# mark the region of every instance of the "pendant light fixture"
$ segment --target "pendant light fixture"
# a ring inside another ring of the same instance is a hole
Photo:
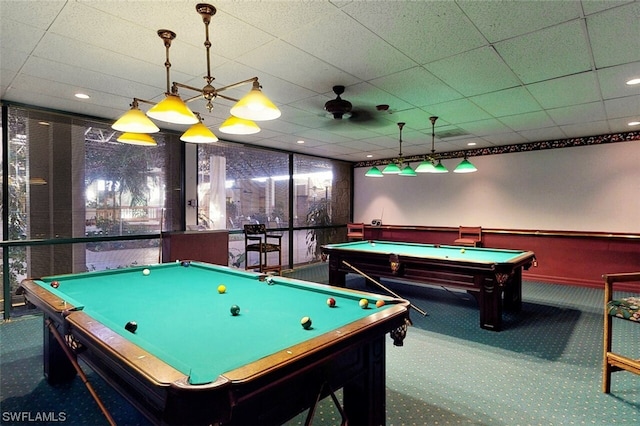
[[[469,161],[468,161],[466,153],[464,158],[453,171],[455,172],[453,173],[469,173],[476,172],[477,168]]]
[[[156,142],[151,135],[145,133],[141,133],[123,132],[116,140],[119,142],[127,144],[145,146],[157,146]]]
[[[173,124],[190,125],[195,125],[195,130],[199,129],[205,135],[200,117],[188,108],[187,103],[202,98],[206,101],[206,108],[210,113],[213,109],[213,101],[218,97],[235,102],[230,111],[232,115],[240,119],[253,121],[272,120],[280,117],[281,111],[263,94],[257,77],[252,78],[218,88],[211,85],[214,79],[211,73],[209,26],[212,17],[217,11],[214,6],[204,3],[198,3],[195,10],[201,15],[205,28],[205,40],[207,72],[205,77],[206,85],[201,89],[177,82],[171,82],[169,52],[172,42],[177,36],[172,30],[161,29],[156,32],[162,40],[165,47],[166,89],[165,98],[147,111],[146,115],[151,118]],[[124,132],[152,133],[160,130],[138,109],[138,101],[153,104],[152,102],[134,98],[133,108],[118,119],[111,128]],[[251,89],[247,95],[239,99],[220,94],[224,91],[247,84],[252,84]],[[183,101],[178,93],[178,88],[183,88],[198,92],[196,95]],[[237,130],[232,134],[249,134],[259,132],[259,127],[253,123],[241,131]],[[200,135],[196,139],[207,139],[212,142],[215,137],[211,131],[206,137]]]
[[[368,177],[384,177],[384,176],[380,170],[375,166],[373,166],[370,170],[365,173],[365,176]]]
[[[409,164],[404,165],[404,161],[402,151],[402,130],[405,124],[406,123],[401,122],[397,123],[399,130],[399,155],[397,159],[393,161],[384,168],[381,173],[384,174],[397,174],[401,176],[406,176],[411,177],[416,176],[416,174]]]
[[[415,172],[420,173],[438,173],[434,164],[435,160],[434,156],[435,152],[435,123],[438,118],[437,116],[432,116],[428,119],[430,119],[432,126],[432,142],[431,155],[425,158],[416,168]],[[444,168],[444,166],[441,167]]]
[[[196,124],[192,125],[180,138],[183,142],[198,143],[211,143],[216,142],[219,140],[214,133],[208,128],[204,125],[200,116],[197,112],[196,115],[199,120]]]

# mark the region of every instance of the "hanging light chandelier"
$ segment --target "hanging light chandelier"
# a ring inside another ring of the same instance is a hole
[[[154,133],[160,130],[150,118],[174,124],[192,125],[180,139],[194,143],[213,142],[219,140],[202,122],[201,118],[188,107],[187,103],[199,99],[205,99],[208,112],[213,110],[213,101],[219,97],[236,103],[230,109],[231,116],[220,129],[222,132],[234,134],[252,134],[261,130],[253,121],[273,120],[281,116],[281,111],[263,94],[257,77],[255,77],[225,86],[217,88],[211,84],[214,79],[211,75],[209,28],[211,18],[216,12],[216,8],[210,4],[198,3],[195,10],[201,15],[205,28],[205,40],[207,72],[205,77],[206,85],[201,89],[177,82],[171,82],[170,71],[169,50],[176,35],[172,30],[161,29],[156,32],[165,45],[166,90],[164,99],[156,104],[139,98],[134,98],[130,109],[111,126],[115,130],[131,133]],[[226,90],[231,89],[251,83],[251,91],[239,100],[222,94]],[[178,92],[179,88],[191,90],[198,93],[183,101]],[[140,102],[153,105],[145,115],[139,108]]]
[[[429,119],[432,125],[432,140],[431,155],[426,157],[416,168],[416,173],[445,173],[449,171],[441,164],[441,161],[438,161],[438,166],[435,165],[435,123],[439,117],[436,116],[431,116]]]
[[[394,160],[385,167],[381,172],[382,175],[387,174],[396,174],[400,176],[416,176],[415,172],[408,163],[405,166],[402,151],[402,130],[405,124],[406,123],[401,122],[397,123],[399,130],[399,154],[398,158]],[[379,177],[373,168],[368,171],[366,175],[372,177]],[[377,170],[379,169],[373,167]]]

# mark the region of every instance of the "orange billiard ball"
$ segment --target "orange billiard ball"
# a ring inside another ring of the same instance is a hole
[[[376,307],[379,308],[385,305],[385,301],[381,299],[376,301]]]

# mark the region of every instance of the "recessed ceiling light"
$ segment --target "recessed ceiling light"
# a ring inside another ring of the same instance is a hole
[[[635,78],[630,80],[629,80],[625,83],[628,85],[633,85],[640,84],[640,78]]]
[[[82,93],[77,93],[74,95],[76,98],[83,99],[89,99],[90,97],[89,95]]]
[[[367,153],[366,158],[371,158],[374,156],[372,154],[368,154]]]
[[[50,126],[50,123],[45,121],[39,121],[38,124],[45,126]]]
[[[297,143],[299,144],[303,144],[306,142],[303,140],[298,140]]]
[[[475,146],[476,144],[476,142],[470,142],[466,144],[469,146]]]
[[[633,122],[629,122],[628,125],[631,126],[635,126],[640,125],[640,121],[631,121]]]

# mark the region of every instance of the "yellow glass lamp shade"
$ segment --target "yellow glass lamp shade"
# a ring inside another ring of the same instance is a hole
[[[154,133],[160,130],[157,125],[146,116],[137,106],[134,106],[119,118],[111,127],[115,130],[123,132],[142,133]]]
[[[198,123],[200,120],[187,106],[178,95],[172,94],[167,94],[165,98],[157,104],[147,111],[147,115],[152,118],[169,123],[176,124],[192,125]]]
[[[117,138],[117,141],[122,143],[134,145],[147,146],[157,146],[156,142],[149,134],[145,133],[140,133],[126,132]]]
[[[231,114],[237,117],[248,120],[259,121],[273,120],[281,116],[281,112],[261,91],[257,83],[254,83],[253,87],[248,94],[241,98],[230,110]]]
[[[211,143],[219,141],[214,133],[201,122],[198,122],[189,128],[180,138],[182,141],[192,143]]]
[[[247,135],[254,134],[260,132],[260,128],[257,124],[250,120],[243,119],[235,116],[231,116],[223,122],[219,129],[223,133],[238,135]]]

